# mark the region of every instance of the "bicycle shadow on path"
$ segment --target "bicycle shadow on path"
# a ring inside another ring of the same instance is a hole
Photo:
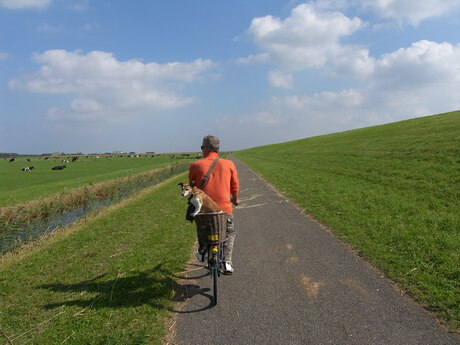
[[[102,273],[88,280],[72,283],[55,283],[38,285],[37,288],[51,291],[55,294],[54,298],[57,302],[46,304],[41,307],[45,309],[53,309],[65,306],[77,306],[85,309],[104,308],[129,308],[148,305],[158,309],[166,309],[175,313],[186,313],[202,311],[212,307],[212,296],[207,293],[210,289],[183,281],[205,277],[207,273],[192,277],[187,277],[181,273],[177,274],[165,268],[163,262],[151,269],[144,271],[131,271],[117,274],[115,278],[107,279],[109,273]],[[198,294],[210,300],[208,305],[198,310],[189,311],[177,310],[177,302],[184,302]],[[176,302],[173,308],[170,304],[171,300]]]
[[[205,311],[214,307],[213,301],[213,297],[210,293],[210,287],[201,287],[196,281],[207,276],[210,277],[209,273],[202,264],[190,263],[186,263],[188,268],[183,272],[181,277],[176,276],[179,280],[174,282],[174,287],[173,287],[175,294],[172,299],[175,303],[175,308],[172,312],[180,314],[187,314]],[[188,301],[196,297],[201,298],[204,302],[199,304],[204,306],[190,310],[185,310],[186,307],[190,307]]]

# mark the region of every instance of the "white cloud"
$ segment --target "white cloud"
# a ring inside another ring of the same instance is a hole
[[[0,7],[2,7],[10,9],[18,9],[37,8],[44,8],[48,6],[51,2],[51,0],[0,0]]]
[[[5,52],[1,52],[0,50],[0,61],[2,60],[6,60],[12,57],[12,54]]]
[[[56,26],[49,25],[50,24],[46,23],[47,22],[43,23],[37,27],[37,31],[42,32],[58,32],[63,30],[63,26],[62,25]]]
[[[269,59],[270,61],[287,69],[296,70],[311,67],[320,67],[344,52],[339,39],[350,35],[364,26],[363,22],[358,18],[349,18],[339,12],[317,10],[314,4],[303,4],[294,8],[289,17],[284,20],[272,16],[258,17],[253,19],[247,32],[253,39],[255,43],[262,51],[265,60]],[[257,60],[253,58],[248,60]]]
[[[21,90],[35,93],[66,94],[76,97],[67,108],[61,108],[51,107],[48,113],[50,119],[74,118],[81,120],[92,116],[96,118],[103,116],[113,117],[120,116],[134,110],[172,109],[185,106],[194,101],[193,97],[179,95],[179,91],[185,84],[195,82],[204,78],[209,70],[216,65],[211,61],[199,59],[189,63],[176,62],[159,64],[153,62],[145,63],[138,60],[119,61],[110,53],[99,51],[94,51],[84,54],[78,51],[70,52],[63,50],[49,50],[41,54],[33,54],[33,61],[42,65],[39,71],[10,80],[9,85],[10,90]]]
[[[317,9],[320,10],[343,10],[351,6],[357,0],[317,0],[312,2]]]
[[[88,9],[89,7],[89,1],[87,0],[85,0],[79,3],[77,3],[68,6],[68,9],[76,11],[84,11]]]
[[[344,76],[362,80],[371,76],[376,68],[375,64],[377,59],[371,56],[369,50],[363,47],[341,43],[341,39],[349,36],[368,25],[358,18],[350,18],[341,13],[333,10],[352,7],[374,11],[383,18],[390,18],[401,23],[408,23],[415,25],[427,18],[444,15],[460,8],[460,0],[429,0],[421,2],[417,0],[359,0],[346,2],[342,0],[319,0],[299,5],[293,9],[289,17],[284,20],[273,16],[258,17],[253,19],[247,32],[261,52],[238,60],[238,63],[271,63],[285,70],[295,71],[311,68],[323,69],[329,77]],[[271,73],[268,78],[270,85],[276,86],[278,79]]]
[[[391,53],[383,55],[380,59],[370,59],[368,73],[362,76],[367,85],[361,88],[346,89],[339,92],[319,92],[312,95],[300,94],[283,97],[273,97],[261,108],[259,113],[227,116],[216,124],[230,132],[245,133],[243,147],[266,144],[300,138],[397,121],[414,117],[446,112],[460,109],[460,45],[427,41],[419,41],[406,48],[402,48]],[[351,58],[350,61],[343,61],[343,68],[351,70],[356,64]],[[260,113],[271,121],[265,121],[261,126]],[[259,131],[260,135],[250,135]]]
[[[446,15],[460,8],[460,2],[457,0],[395,0],[361,0],[362,6],[375,12],[378,16],[382,18],[395,20],[400,24],[408,24],[416,26],[422,21],[429,18]]]
[[[460,82],[460,45],[455,46],[449,43],[439,43],[423,40],[412,44],[409,48],[402,48],[394,52],[383,55],[381,59],[376,61],[375,70],[373,74],[371,84],[374,89],[402,90],[426,88],[436,90],[439,94],[439,85],[453,86],[453,84]],[[451,92],[448,88],[442,90],[442,93]]]
[[[104,108],[103,107],[100,103],[92,99],[86,98],[77,98],[79,99],[75,99],[71,102],[70,107],[73,111],[85,113],[90,112],[95,112],[100,111]]]
[[[242,58],[238,58],[237,61],[238,64],[244,64],[263,63],[269,63],[270,61],[270,57],[268,53],[260,53],[262,54],[252,55],[252,54],[247,57]]]
[[[292,89],[294,80],[292,74],[286,74],[279,70],[269,71],[268,78],[269,84],[274,87],[282,88],[287,89]]]
[[[336,57],[332,64],[327,69],[327,71],[330,76],[340,76],[351,77],[359,79],[364,79],[370,76],[373,72],[375,68],[375,59],[369,55],[369,51],[364,48],[349,46],[343,48],[341,55]]]
[[[272,126],[277,124],[283,120],[276,116],[274,116],[271,112],[265,111],[254,113],[235,116],[227,115],[222,118],[217,120],[218,123],[224,123],[230,119],[235,122],[242,125],[255,124],[263,126]]]
[[[95,27],[95,25],[93,24],[88,23],[84,24],[81,28],[82,30],[89,31],[93,30]]]

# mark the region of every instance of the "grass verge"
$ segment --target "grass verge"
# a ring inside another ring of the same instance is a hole
[[[458,330],[460,326],[460,295],[459,291],[460,271],[460,111],[447,114],[421,118],[390,124],[235,152],[234,155],[250,166],[308,213],[333,230],[337,236],[354,247],[357,252],[373,262],[417,300],[444,320],[451,330]]]
[[[113,207],[67,231],[61,232],[25,252],[0,258],[0,339],[6,343],[23,344],[59,344],[63,343],[80,344],[161,344],[165,331],[164,320],[170,316],[176,276],[189,256],[190,249],[195,239],[194,227],[184,221],[185,204],[177,190],[177,183],[183,180],[185,175],[181,175],[152,188],[137,197]]]

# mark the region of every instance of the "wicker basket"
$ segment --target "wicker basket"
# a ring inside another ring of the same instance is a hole
[[[224,212],[220,212],[218,213],[200,213],[195,216],[195,221],[197,226],[197,230],[200,242],[220,242],[224,241],[226,237],[227,221],[228,215]]]

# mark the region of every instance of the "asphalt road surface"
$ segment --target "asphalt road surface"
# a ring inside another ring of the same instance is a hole
[[[232,276],[220,276],[219,281],[219,299],[217,307],[211,305],[211,279],[202,265],[193,259],[189,262],[187,271],[177,290],[176,318],[170,329],[169,344],[223,344],[311,344],[315,345],[330,344],[360,344],[435,345],[460,344],[460,337],[450,334],[437,323],[433,316],[399,291],[378,271],[352,252],[318,224],[311,220],[244,165],[235,160],[241,183],[240,204],[235,211],[236,237],[233,257],[235,272]]]

